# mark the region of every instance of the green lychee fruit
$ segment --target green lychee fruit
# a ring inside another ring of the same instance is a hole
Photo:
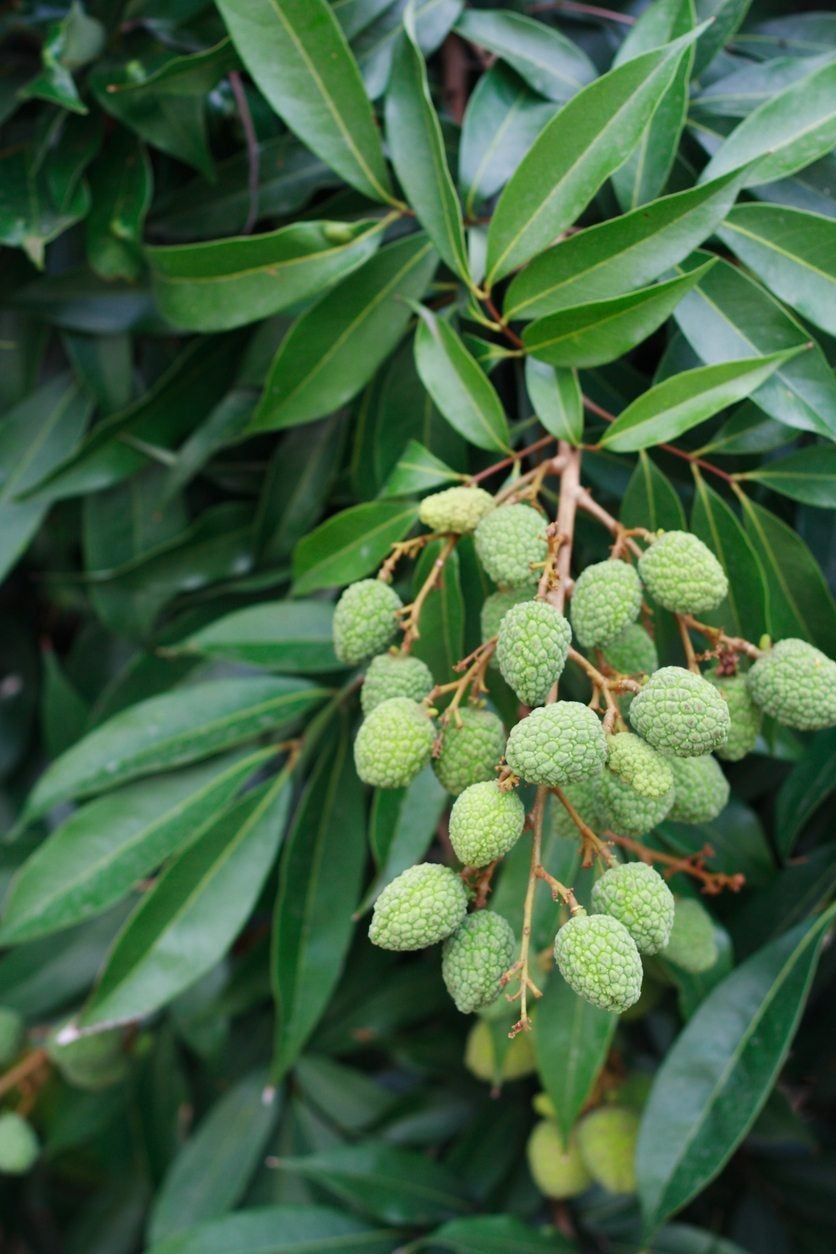
[[[661,797],[669,792],[674,782],[669,762],[640,737],[631,732],[607,735],[608,753],[607,766],[610,771],[632,787],[634,791],[645,797]]]
[[[455,715],[442,727],[440,752],[434,762],[434,768],[439,781],[452,795],[457,795],[472,784],[495,779],[498,765],[504,752],[506,736],[503,724],[495,714],[484,708],[466,707],[458,711],[462,722],[456,723]]]
[[[464,1062],[467,1069],[477,1078],[488,1083],[497,1084],[503,1081],[511,1081],[522,1078],[534,1072],[536,1067],[530,1033],[522,1032],[510,1040],[500,1068],[497,1064],[496,1053],[490,1026],[487,1021],[481,1019],[471,1028],[466,1041]]]
[[[690,898],[676,898],[673,926],[668,943],[661,956],[690,973],[697,974],[709,970],[718,960],[718,948],[712,918],[698,900]]]
[[[658,668],[658,655],[654,641],[643,627],[637,623],[629,623],[603,650],[604,659],[613,670],[623,675],[650,674]]]
[[[468,899],[466,890],[460,878],[453,870],[440,864],[421,863],[406,870],[384,888],[376,900],[368,936],[373,944],[387,950],[407,951],[425,948],[445,939],[457,929],[465,917]]]
[[[361,689],[361,705],[365,716],[384,701],[396,697],[405,697],[420,703],[430,692],[434,683],[432,674],[424,662],[419,658],[404,654],[382,653],[372,659]]]
[[[530,506],[522,504],[512,504],[492,510],[479,523],[475,532],[476,551],[485,570],[496,583],[507,587],[530,586],[538,579],[538,571],[532,568],[544,562],[547,556],[546,521],[543,516]]]
[[[613,1106],[604,1106],[590,1113],[578,1124],[577,1133],[579,1150],[586,1167],[595,1181],[613,1194],[632,1194],[636,1189],[635,1156],[639,1125],[639,1116],[634,1110]]]
[[[713,685],[701,676],[680,667],[668,666],[659,669],[652,675],[632,701],[629,713],[630,723],[641,736],[662,753],[683,757],[699,756],[710,752],[725,743],[731,725],[728,704]]]
[[[567,619],[547,602],[530,600],[508,610],[503,618],[499,632],[496,653],[498,664],[503,677],[523,703],[529,706],[540,705],[546,701],[550,690],[563,671],[571,639],[571,630]]]
[[[506,748],[506,761],[511,770],[529,783],[554,787],[586,779],[599,774],[606,758],[607,749],[605,736],[600,721],[592,710],[579,702],[560,701],[535,709],[512,729]]]
[[[711,821],[719,815],[728,802],[730,790],[728,781],[716,759],[709,754],[697,757],[669,759],[674,781],[674,801],[669,814],[669,819],[688,824],[698,824]]]
[[[378,579],[365,579],[348,586],[337,601],[333,621],[333,637],[335,652],[341,661],[350,665],[356,665],[385,650],[394,639],[397,629],[396,613],[402,608],[402,601],[392,587]]]
[[[31,1125],[17,1113],[11,1112],[0,1113],[0,1174],[15,1175],[22,1175],[28,1172],[37,1160],[39,1153],[39,1145],[37,1137]]]
[[[463,534],[474,531],[481,519],[495,507],[493,495],[478,487],[455,486],[435,493],[423,499],[419,509],[419,520],[434,532]]]
[[[605,914],[618,920],[629,932],[640,953],[650,955],[660,952],[668,942],[674,919],[674,898],[667,884],[652,867],[643,862],[633,862],[611,867],[595,884],[592,891],[592,908],[595,914]]]
[[[522,833],[525,820],[525,808],[516,791],[502,791],[494,779],[470,785],[459,794],[452,808],[449,823],[450,842],[457,857],[465,866],[482,867],[503,856],[511,849]]]
[[[590,1003],[605,1010],[620,1014],[636,1002],[640,996],[643,970],[639,953],[631,934],[617,919],[607,914],[588,915],[580,911],[559,929],[555,939],[554,952],[559,971],[573,991]]]
[[[446,986],[458,1010],[463,1013],[470,1013],[494,1002],[500,993],[500,978],[511,965],[516,943],[513,931],[506,919],[498,913],[483,909],[468,915],[454,933],[444,943],[442,953],[442,975]]]
[[[544,1120],[535,1126],[528,1141],[527,1152],[529,1167],[536,1186],[544,1196],[556,1199],[565,1199],[577,1196],[592,1185],[592,1178],[583,1161],[574,1133],[570,1138],[567,1146],[563,1144],[556,1124],[549,1120]]]
[[[490,594],[483,603],[480,615],[481,636],[483,644],[498,636],[500,626],[503,619],[510,609],[517,605],[526,603],[532,599],[532,589],[528,587],[500,589]]]
[[[16,1010],[0,1005],[0,1067],[5,1066],[14,1059],[21,1049],[25,1032],[24,1020]]]
[[[611,828],[617,835],[636,837],[642,837],[651,831],[668,816],[674,797],[673,785],[666,793],[656,797],[644,796],[607,768],[603,773],[601,781],[601,793],[607,828]]]
[[[754,749],[761,729],[762,713],[750,696],[745,674],[739,673],[733,676],[722,676],[711,670],[705,677],[714,685],[727,702],[730,716],[730,730],[726,742],[716,750],[718,757],[730,761],[739,761]]]
[[[660,605],[673,612],[697,614],[714,609],[722,602],[728,592],[728,581],[724,570],[711,550],[693,534],[681,531],[667,531],[654,541],[639,560],[639,574],[649,592]]]
[[[758,707],[784,725],[803,731],[817,730],[836,724],[836,663],[812,645],[799,639],[789,638],[778,642],[752,666],[747,675],[748,692]]]
[[[406,787],[429,761],[435,738],[434,726],[426,708],[405,697],[392,697],[376,706],[361,724],[354,745],[355,764],[358,775],[365,783],[382,788]]]
[[[640,612],[642,596],[640,580],[633,566],[623,561],[609,559],[587,567],[576,581],[571,600],[571,623],[576,636],[583,647],[604,646],[615,640],[627,625],[635,622]]]
[[[47,1042],[47,1053],[55,1066],[65,1080],[74,1087],[91,1091],[107,1088],[123,1079],[129,1070],[129,1060],[123,1049],[123,1032],[119,1029],[112,1029],[80,1036],[61,1045],[58,1040],[60,1029]]]
[[[601,772],[591,778],[566,785],[562,790],[565,796],[584,822],[596,833],[606,826],[606,818],[601,795]],[[560,838],[578,839],[578,828],[559,798],[551,797],[547,811],[552,831]]]

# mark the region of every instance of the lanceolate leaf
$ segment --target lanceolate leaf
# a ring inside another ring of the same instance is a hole
[[[836,786],[832,765],[836,744],[836,729],[828,729],[818,733],[805,749],[804,755],[783,783],[777,796],[775,822],[775,836],[779,851],[785,859],[792,854],[796,841],[808,821]]]
[[[380,495],[384,497],[410,495],[414,493],[423,493],[429,488],[454,482],[465,477],[448,466],[444,462],[418,441],[411,438],[381,491]]]
[[[369,823],[369,839],[378,869],[378,873],[357,911],[367,911],[379,893],[398,875],[409,867],[422,860],[435,834],[437,826],[445,808],[447,797],[431,766],[427,766],[406,790],[376,790]]]
[[[758,640],[767,626],[766,585],[757,553],[733,510],[705,481],[701,475],[697,478],[691,520],[691,529],[715,554],[727,573],[729,586],[726,598],[715,610],[705,612],[703,620],[723,628],[730,634]]]
[[[801,925],[749,959],[712,992],[682,1032],[658,1073],[642,1122],[637,1153],[638,1185],[647,1235],[694,1196],[718,1173],[750,1128],[770,1092],[794,1036],[814,973],[821,941],[834,914],[832,910],[814,922]]]
[[[241,57],[266,99],[304,143],[358,190],[376,200],[390,201],[392,197],[378,130],[355,60],[327,0],[272,0],[268,4],[252,6],[233,0],[219,0],[220,11]]]
[[[358,1218],[343,1211],[306,1203],[275,1206],[260,1206],[245,1210],[238,1210],[221,1218],[192,1226],[152,1246],[153,1254],[208,1254],[212,1251],[240,1254],[254,1254],[258,1251],[269,1251],[273,1254],[304,1254],[317,1248],[338,1254],[389,1254],[400,1235],[395,1229]]]
[[[566,1143],[580,1112],[586,1102],[604,1064],[618,1020],[617,1016],[596,1008],[581,998],[561,979],[549,979],[542,1001],[539,1003],[533,1035],[538,1074],[555,1109],[557,1124]]]
[[[487,281],[489,286],[551,243],[557,234],[572,223],[607,177],[619,166],[638,139],[671,80],[692,36],[688,36],[645,54],[599,78],[573,97],[541,134],[505,188],[491,222],[488,238]]]
[[[456,28],[466,39],[491,51],[513,68],[536,91],[554,102],[565,102],[596,77],[595,67],[579,47],[556,30],[521,14],[508,11],[487,12],[467,9],[456,24]]]
[[[299,542],[293,555],[294,592],[298,595],[329,587],[341,586],[374,572],[394,542],[403,538],[417,520],[418,508],[414,500],[402,501],[374,501],[355,506],[331,517]]]
[[[503,407],[495,388],[449,324],[426,309],[422,309],[415,336],[415,361],[420,378],[437,407],[454,428],[478,447],[493,450],[508,450],[509,436]]]
[[[801,450],[785,458],[767,463],[760,469],[739,473],[738,478],[762,483],[779,493],[792,499],[823,508],[836,508],[836,449],[831,445],[816,445]]]
[[[288,673],[312,674],[337,670],[341,665],[333,651],[332,634],[333,607],[327,602],[311,600],[268,602],[249,606],[221,618],[182,641],[176,648],[206,656],[233,660],[270,670]]]
[[[643,450],[623,498],[620,520],[627,527],[646,525],[650,530],[665,529],[685,529],[686,523],[684,511],[677,493],[648,455]],[[646,521],[643,525],[638,520],[642,518]]]
[[[526,357],[525,378],[529,398],[541,423],[550,433],[576,446],[583,438],[584,414],[582,395],[576,370],[550,366],[534,357]]]

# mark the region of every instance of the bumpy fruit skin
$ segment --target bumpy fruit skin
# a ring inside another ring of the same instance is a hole
[[[442,953],[442,975],[446,986],[458,1010],[463,1013],[470,1013],[492,1003],[500,994],[500,978],[511,964],[515,948],[514,932],[504,917],[495,912],[483,909],[467,916],[457,930],[444,943]]]
[[[726,742],[716,750],[717,756],[727,761],[739,761],[754,749],[761,729],[762,713],[749,694],[745,674],[740,673],[732,676],[722,676],[711,670],[705,676],[717,689],[727,702],[730,716],[730,730]]]
[[[503,1081],[511,1081],[522,1078],[535,1071],[535,1059],[529,1033],[522,1032],[511,1040],[503,1058],[501,1068],[497,1067],[496,1056],[490,1027],[488,1021],[480,1020],[472,1028],[467,1037],[464,1060],[466,1068],[477,1078],[485,1082],[494,1084]]]
[[[674,612],[697,614],[716,608],[728,593],[728,582],[725,572],[715,556],[707,546],[693,534],[681,531],[668,531],[654,541],[639,560],[639,575],[654,599],[665,608]]]
[[[601,772],[588,779],[567,785],[562,790],[567,799],[582,819],[593,831],[598,832],[607,823],[601,793]],[[558,836],[575,840],[578,836],[578,828],[559,798],[551,797],[547,811],[553,832]]]
[[[470,785],[459,794],[452,808],[449,823],[450,842],[457,857],[465,866],[482,867],[503,856],[511,849],[521,835],[525,819],[525,808],[517,793],[502,791],[494,779]]]
[[[502,620],[509,610],[515,606],[530,601],[532,596],[532,589],[528,587],[517,588],[499,589],[488,596],[483,603],[480,614],[480,621],[482,642],[485,643],[498,635]]]
[[[594,1182],[582,1159],[575,1136],[570,1137],[568,1145],[564,1146],[555,1123],[549,1120],[544,1120],[535,1126],[528,1141],[527,1152],[529,1167],[536,1186],[544,1196],[556,1199],[568,1199],[583,1192]]]
[[[379,580],[366,579],[350,585],[344,591],[336,605],[333,622],[333,636],[335,651],[341,661],[350,665],[356,665],[385,650],[395,638],[397,627],[396,612],[403,607],[400,598],[389,585]]]
[[[554,948],[555,957],[560,973],[573,990],[588,1002],[605,1010],[621,1014],[636,1002],[640,996],[643,970],[640,956],[632,936],[618,920],[609,915],[588,915],[579,912],[557,931]]]
[[[630,675],[645,673],[650,674],[658,668],[658,655],[654,641],[641,625],[635,622],[627,625],[603,650],[604,659],[611,668],[621,674]]]
[[[586,779],[599,774],[606,758],[606,740],[599,720],[592,710],[579,702],[560,701],[535,709],[512,729],[506,748],[506,761],[511,770],[529,783],[554,787]]]
[[[365,783],[382,788],[395,788],[407,786],[429,760],[435,737],[434,727],[431,718],[422,706],[406,697],[393,697],[376,706],[360,726],[354,745],[355,764],[358,775]]]
[[[372,659],[361,689],[361,706],[365,716],[384,701],[396,697],[405,697],[420,703],[431,690],[434,682],[430,670],[420,658],[402,654],[383,653]]]
[[[593,1111],[582,1120],[577,1129],[578,1146],[585,1165],[595,1181],[613,1194],[630,1194],[636,1192],[635,1155],[640,1116],[633,1110],[614,1106],[606,1106]]]
[[[778,642],[762,657],[757,660],[747,674],[748,693],[759,708],[782,724],[803,731],[817,730],[836,724],[836,663],[819,650],[805,641],[789,638]]]
[[[37,1136],[29,1123],[15,1112],[5,1112],[0,1115],[0,1174],[23,1175],[31,1169],[38,1157],[39,1147]]]
[[[5,1066],[15,1058],[22,1046],[25,1030],[24,1021],[17,1011],[0,1005],[0,1067]]]
[[[498,637],[496,656],[503,677],[524,704],[535,707],[545,702],[551,688],[563,671],[571,639],[571,629],[566,618],[547,602],[532,600],[508,610],[502,621]]]
[[[668,942],[674,919],[675,902],[672,893],[663,879],[652,867],[642,862],[633,862],[610,868],[595,884],[592,891],[592,909],[597,914],[606,914],[618,920],[629,932],[640,953],[650,955],[660,952]]]
[[[719,957],[712,918],[697,900],[686,898],[677,898],[675,906],[675,915],[670,937],[662,956],[688,972],[698,974],[712,968]]]
[[[632,733],[621,733],[608,735],[608,769],[644,797],[659,797],[668,793],[673,783],[671,768],[666,759],[638,736]]]
[[[538,576],[532,565],[544,562],[547,554],[546,519],[529,505],[514,504],[495,509],[485,516],[476,528],[475,537],[476,551],[485,570],[496,583],[507,587],[531,586]]]
[[[604,646],[615,640],[626,626],[634,622],[639,615],[642,597],[640,580],[634,568],[625,562],[610,559],[589,566],[581,573],[574,587],[571,602],[571,622],[576,635],[583,647]]]
[[[451,487],[424,498],[419,509],[419,520],[434,532],[443,533],[451,532],[462,534],[473,532],[481,519],[494,508],[494,497],[479,487]]]
[[[439,780],[450,793],[456,796],[472,784],[495,779],[497,766],[503,754],[505,745],[505,731],[501,720],[489,710],[467,707],[460,710],[461,726],[456,725],[455,717],[444,727],[441,736],[441,750],[434,762],[434,769]]]
[[[124,1078],[129,1068],[129,1060],[123,1049],[123,1036],[119,1028],[79,1037],[65,1044],[58,1044],[54,1035],[46,1046],[49,1057],[63,1077],[71,1085],[84,1090],[94,1091],[111,1086]]]
[[[669,666],[658,669],[634,698],[630,707],[629,718],[632,725],[641,736],[662,753],[683,757],[701,756],[712,751],[725,743],[730,729],[730,717],[727,703],[713,685],[701,676],[679,667]]]
[[[656,797],[645,797],[607,768],[602,774],[601,791],[606,825],[619,835],[638,838],[647,834],[666,818],[674,799],[673,785],[666,793]]]
[[[729,783],[715,758],[710,755],[704,755],[699,757],[670,759],[674,782],[674,801],[669,814],[670,819],[687,824],[698,824],[711,821],[719,815],[728,802],[730,790]]]
[[[467,893],[459,876],[451,869],[440,864],[422,863],[408,869],[385,887],[376,900],[369,932],[370,942],[384,949],[396,951],[409,951],[425,948],[445,939],[457,929],[465,917],[467,906]]]

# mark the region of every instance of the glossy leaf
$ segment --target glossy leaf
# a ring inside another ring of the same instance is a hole
[[[762,483],[780,494],[805,503],[823,508],[836,508],[836,448],[828,445],[806,447],[785,458],[767,463],[760,469],[741,473],[738,478]]]
[[[561,979],[550,979],[538,1008],[533,1037],[539,1077],[555,1109],[557,1123],[565,1143],[588,1099],[606,1059],[617,1022],[617,1016],[597,1008],[582,999]]]
[[[479,448],[507,451],[509,444],[509,433],[503,407],[495,388],[449,324],[422,307],[415,335],[415,362],[421,381],[438,408],[454,429]]]
[[[832,770],[832,756],[836,746],[836,731],[831,729],[817,733],[806,749],[804,755],[781,785],[776,801],[775,832],[776,843],[782,856],[787,857],[792,853],[797,839],[809,820],[836,786]]]
[[[504,1254],[508,1251],[521,1254],[568,1254],[574,1247],[555,1230],[544,1231],[530,1227],[510,1215],[483,1215],[470,1218],[451,1220],[435,1230],[419,1248],[453,1251],[457,1254]]]
[[[453,552],[447,560],[434,596],[426,606],[426,616],[422,613],[421,635],[413,646],[413,653],[427,663],[437,682],[450,673],[451,669],[464,654],[464,631],[465,609],[461,584],[461,565],[458,552]],[[423,583],[429,576],[433,562],[438,559],[444,541],[436,541],[426,546],[414,569],[413,580],[413,596],[417,594]]]
[[[646,452],[642,451],[624,496],[620,516],[621,522],[627,527],[645,525],[651,530],[686,529],[686,522],[684,510],[676,492]],[[640,517],[645,520],[644,524],[639,523]]]
[[[217,620],[184,640],[177,648],[211,657],[234,660],[265,669],[294,674],[314,674],[339,669],[341,665],[333,652],[332,633],[333,607],[325,601],[307,601],[275,602],[252,605]]]
[[[411,439],[379,494],[384,497],[410,495],[424,492],[430,488],[454,482],[465,477],[452,469],[416,440]]]
[[[120,129],[108,137],[106,148],[90,169],[91,209],[85,224],[86,251],[92,269],[104,279],[123,278],[134,281],[142,272],[141,241],[145,218],[152,199],[153,179],[150,162],[143,145],[127,131]]]
[[[394,542],[403,538],[417,520],[417,504],[410,501],[374,501],[353,507],[331,517],[299,542],[293,554],[294,593],[301,595],[322,588],[344,585],[374,572]]]
[[[527,357],[525,364],[525,378],[528,395],[537,416],[546,430],[559,439],[566,440],[575,447],[583,439],[584,415],[582,395],[576,370],[551,366],[533,357]]]
[[[456,24],[456,30],[469,41],[489,50],[509,65],[539,94],[555,102],[564,103],[596,77],[595,67],[579,46],[556,30],[522,14],[503,10],[489,12],[466,9]]]
[[[712,489],[701,474],[696,481],[691,520],[691,529],[717,556],[728,576],[728,593],[717,609],[705,612],[704,621],[723,627],[730,634],[756,640],[763,634],[767,624],[766,587],[758,555],[736,514],[721,496]]]
[[[432,767],[428,766],[420,773],[409,787],[403,790],[376,790],[369,822],[369,841],[379,870],[358,909],[358,913],[368,910],[379,893],[405,869],[423,860],[431,842],[447,802],[448,796],[434,774]]]
[[[337,1254],[390,1254],[396,1231],[353,1216],[345,1212],[317,1205],[284,1204],[279,1206],[262,1206],[249,1210],[240,1210],[216,1220],[190,1227],[154,1245],[148,1254],[267,1254],[307,1254],[318,1247]]]
[[[745,18],[752,0],[695,0],[695,9],[698,20],[711,22],[703,32],[697,44],[693,72],[695,77],[701,75],[730,38],[735,35]]]

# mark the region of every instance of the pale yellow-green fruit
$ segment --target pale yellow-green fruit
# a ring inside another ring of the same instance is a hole
[[[642,626],[637,623],[630,623],[603,650],[603,655],[606,662],[612,669],[621,674],[630,675],[645,673],[649,674],[658,669],[658,656],[655,643]]]
[[[604,1106],[592,1112],[582,1119],[577,1129],[578,1146],[585,1166],[595,1181],[613,1194],[630,1194],[636,1192],[635,1155],[639,1124],[639,1117],[635,1110],[613,1106]]]
[[[730,786],[718,762],[710,754],[697,757],[669,759],[674,779],[674,802],[669,813],[670,819],[687,824],[699,824],[709,822],[718,816],[726,806],[730,793]]]
[[[357,773],[365,783],[381,788],[398,788],[407,786],[429,761],[435,738],[435,730],[427,709],[407,697],[393,697],[382,702],[373,709],[361,724],[354,744],[354,756]]]
[[[556,1124],[546,1119],[536,1125],[528,1141],[527,1154],[530,1171],[537,1187],[544,1196],[556,1199],[565,1199],[575,1197],[589,1188],[593,1180],[581,1156],[575,1135],[570,1136],[568,1144],[564,1145]]]
[[[665,608],[674,612],[697,614],[714,609],[721,603],[728,591],[728,581],[724,570],[711,550],[696,535],[681,531],[667,531],[655,540],[641,557],[638,564],[641,578],[653,598]]]
[[[515,791],[502,791],[495,780],[473,783],[460,793],[452,808],[449,824],[450,841],[457,857],[465,866],[482,867],[503,856],[511,849],[522,833],[525,819],[525,807]]]
[[[592,907],[595,913],[606,914],[618,920],[629,932],[640,952],[648,955],[658,953],[668,943],[674,918],[674,899],[669,887],[654,868],[643,862],[633,862],[609,868],[595,884],[592,891]]]
[[[484,908],[467,915],[459,927],[444,943],[442,953],[442,974],[445,985],[458,1010],[463,1013],[469,1013],[491,1004],[501,995],[500,978],[510,967],[516,943],[514,933],[506,919],[497,913]]]
[[[0,1175],[22,1175],[29,1171],[38,1158],[39,1148],[37,1136],[29,1123],[17,1113],[8,1111],[0,1114]]]
[[[465,534],[474,531],[481,519],[495,507],[493,495],[478,487],[455,486],[432,494],[424,498],[419,509],[419,520],[433,532]]]
[[[345,589],[336,605],[333,621],[333,641],[337,657],[346,664],[356,665],[382,652],[392,643],[397,631],[397,613],[402,607],[401,599],[389,585],[378,579],[365,579],[352,584]]]
[[[465,1050],[465,1067],[478,1079],[493,1084],[519,1079],[533,1073],[536,1067],[533,1049],[528,1032],[521,1032],[510,1041],[504,1056],[501,1068],[497,1068],[496,1058],[490,1025],[481,1018],[471,1029],[467,1038]]]
[[[599,774],[605,762],[607,751],[606,739],[599,719],[589,707],[578,702],[558,701],[535,709],[512,729],[506,748],[506,761],[511,770],[529,783],[554,787],[585,780]]]
[[[619,560],[609,559],[586,567],[575,583],[571,601],[571,617],[572,627],[581,645],[585,647],[603,647],[615,640],[628,624],[633,623],[639,615],[642,597],[640,580],[633,566]]]
[[[396,697],[405,697],[417,702],[423,701],[433,687],[433,678],[429,669],[421,659],[409,655],[386,652],[373,658],[366,673],[360,694],[363,713],[367,715],[384,701]]]
[[[533,589],[528,587],[517,588],[499,589],[488,596],[483,603],[480,614],[480,621],[482,641],[484,644],[498,635],[499,629],[505,615],[515,606],[530,601],[533,594]],[[490,663],[495,666],[495,654]]]
[[[454,714],[447,724],[442,726],[439,752],[433,763],[436,775],[448,792],[457,796],[470,785],[495,779],[498,765],[503,755],[506,740],[504,727],[500,719],[490,710],[470,706],[458,710],[459,719]]]
[[[481,520],[475,531],[475,541],[477,554],[486,572],[497,584],[509,587],[532,586],[538,576],[537,565],[543,563],[547,557],[546,519],[529,505],[513,504],[494,509]]]
[[[674,921],[670,936],[662,957],[692,974],[698,974],[713,967],[719,956],[713,921],[699,901],[689,898],[676,898]]]
[[[385,887],[376,899],[368,936],[372,943],[384,949],[396,951],[410,951],[428,947],[451,936],[464,920],[467,908],[467,893],[459,876],[452,869],[437,863],[421,863],[403,872]]]
[[[790,638],[779,641],[754,664],[747,674],[747,685],[750,696],[759,708],[782,724],[803,731],[822,729],[836,724],[836,663],[806,641]]]
[[[572,989],[585,1000],[602,1009],[621,1014],[638,1000],[641,989],[643,970],[640,956],[634,940],[623,924],[610,915],[587,915],[582,911],[571,918],[557,932],[554,949],[555,957],[560,973]]]
[[[533,600],[511,608],[504,616],[499,631],[496,652],[497,661],[503,677],[521,701],[528,706],[542,705],[547,699],[550,691],[563,672],[571,639],[571,630],[567,619],[547,602]]]
[[[703,677],[681,667],[665,666],[653,673],[630,704],[629,718],[634,730],[661,753],[684,757],[698,756],[711,752],[726,742],[730,728],[730,718],[728,705],[716,688]]]
[[[604,808],[601,792],[601,772],[590,778],[564,786],[561,791],[582,820],[597,834],[607,825],[607,817]],[[560,837],[576,840],[578,836],[578,828],[569,812],[558,798],[553,796],[549,801],[547,812],[548,822],[553,832]]]
[[[705,676],[717,689],[727,702],[730,716],[730,729],[727,739],[716,751],[717,756],[727,761],[740,761],[755,748],[762,724],[762,713],[749,694],[745,674],[739,673],[732,676],[719,675],[716,671],[708,671]]]

